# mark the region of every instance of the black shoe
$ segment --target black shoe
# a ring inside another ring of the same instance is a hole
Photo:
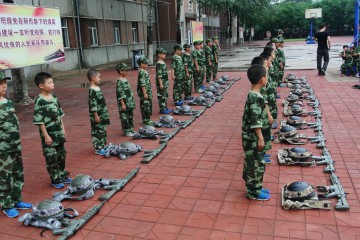
[[[321,70],[322,71],[319,71],[318,75],[324,76],[325,75],[325,71]]]

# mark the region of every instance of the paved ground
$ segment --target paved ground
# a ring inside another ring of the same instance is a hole
[[[327,77],[318,77],[315,70],[295,70],[290,72],[308,78],[320,101],[323,114],[324,133],[327,140],[327,145],[336,163],[336,172],[348,194],[347,198],[351,208],[349,212],[311,210],[303,211],[286,211],[281,208],[280,190],[283,185],[296,180],[304,180],[315,185],[329,185],[329,175],[322,172],[322,166],[307,168],[279,166],[275,157],[278,149],[289,146],[275,143],[272,150],[272,164],[267,167],[263,184],[272,191],[272,199],[266,202],[250,201],[245,198],[244,182],[241,177],[243,165],[243,151],[241,145],[241,119],[245,98],[250,85],[246,79],[244,71],[227,73],[230,77],[243,77],[240,81],[234,84],[224,95],[224,99],[209,109],[191,125],[176,135],[161,154],[148,165],[140,164],[142,152],[124,161],[113,157],[109,159],[94,155],[90,138],[90,126],[88,118],[87,93],[89,89],[80,87],[86,81],[84,77],[64,79],[56,82],[55,93],[60,99],[66,115],[64,119],[68,135],[68,142],[66,146],[68,152],[67,167],[72,176],[81,173],[90,175],[95,178],[121,178],[136,166],[142,165],[139,174],[120,192],[107,202],[100,212],[75,235],[74,239],[192,239],[196,240],[215,239],[335,239],[354,240],[360,238],[360,167],[359,163],[360,145],[359,127],[360,123],[359,107],[360,99],[359,91],[351,88],[354,82],[327,81]],[[50,185],[41,151],[38,131],[32,124],[33,106],[17,107],[20,124],[24,158],[25,176],[24,200],[36,203],[51,196],[56,191]],[[109,108],[112,123],[108,130],[109,142],[118,143],[129,140],[121,135],[115,99],[115,71],[102,70],[103,88]],[[40,229],[23,226],[15,220],[7,218],[0,214],[0,239],[40,239]],[[92,199],[79,202],[63,201],[64,207],[72,207],[83,213],[100,202],[95,199],[105,191],[99,190]],[[135,140],[146,149],[152,149],[158,146],[158,140]],[[136,71],[130,71],[129,78],[134,90],[136,86]],[[141,126],[140,112],[138,108],[135,112],[136,129]],[[159,118],[157,100],[154,99],[154,120]],[[305,145],[316,155],[320,154],[313,144]],[[288,93],[288,89],[280,88],[280,94],[285,97]],[[35,95],[37,90],[30,87],[30,94]],[[48,230],[46,239],[54,239]],[[311,137],[313,131],[303,131]],[[153,80],[154,70],[149,69]]]

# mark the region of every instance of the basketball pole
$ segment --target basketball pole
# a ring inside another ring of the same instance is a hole
[[[313,38],[313,23],[314,17],[313,17],[311,18],[310,19],[310,31],[309,36],[310,38],[305,42],[308,44],[314,44],[316,43],[314,39]]]
[[[359,30],[359,12],[360,4],[360,0],[356,0],[355,7],[355,14],[354,31],[354,38],[351,44],[349,45],[354,44],[356,46],[358,46]]]

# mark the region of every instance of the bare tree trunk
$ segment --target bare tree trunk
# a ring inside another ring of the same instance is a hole
[[[237,34],[237,40],[236,44],[239,45],[240,43],[240,16],[237,16],[237,30],[236,28]]]
[[[154,3],[153,5],[153,0],[148,0],[148,7],[147,26],[147,55],[150,62],[149,65],[154,65],[154,60],[153,41],[153,9]]]
[[[25,77],[24,70],[23,68],[18,68],[16,69],[12,69],[11,71],[12,75],[13,87],[14,97],[14,101],[17,103],[25,101],[29,101],[30,99],[28,95],[28,93],[26,81]]]
[[[176,40],[178,44],[181,44],[181,21],[180,17],[181,15],[181,11],[182,1],[184,0],[177,0],[177,6],[176,21],[177,29],[176,36]]]

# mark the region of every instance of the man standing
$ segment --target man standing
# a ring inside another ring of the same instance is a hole
[[[328,32],[326,30],[326,25],[322,23],[319,27],[319,32],[315,33],[315,37],[318,43],[317,54],[317,63],[318,75],[325,75],[325,72],[327,68],[329,61],[329,51],[331,47],[330,37]],[[324,64],[322,67],[322,58],[324,58]]]

